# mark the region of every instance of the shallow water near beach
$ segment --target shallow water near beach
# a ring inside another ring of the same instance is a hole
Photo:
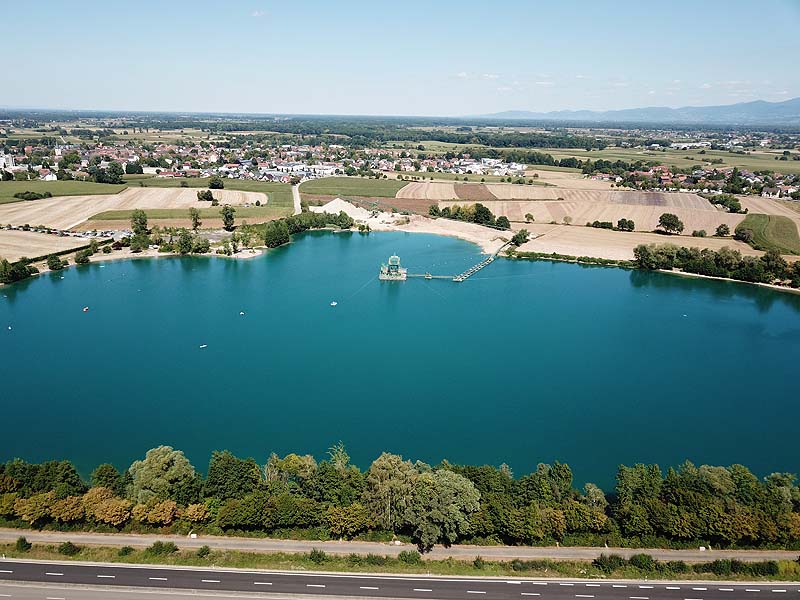
[[[508,464],[520,476],[542,462],[563,461],[573,468],[577,485],[590,480],[611,488],[617,465],[655,461],[665,468],[688,459],[701,464],[745,464],[759,474],[799,470],[797,378],[800,355],[800,296],[735,283],[690,279],[661,274],[560,263],[498,260],[462,284],[441,280],[377,281],[379,264],[396,252],[412,273],[457,274],[482,258],[476,246],[459,240],[422,234],[318,232],[297,236],[291,245],[246,262],[213,258],[165,258],[90,264],[0,289],[0,363],[3,430],[0,459],[70,459],[85,473],[106,460],[124,468],[159,443],[180,448],[204,472],[212,449],[224,449],[265,462],[270,452],[312,453],[320,460],[331,445],[343,440],[355,463],[364,468],[384,450],[432,463]]]

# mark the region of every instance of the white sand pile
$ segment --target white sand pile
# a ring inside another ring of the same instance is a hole
[[[308,210],[320,213],[325,212],[334,214],[338,214],[343,211],[349,216],[356,221],[366,221],[371,215],[370,211],[356,206],[340,198],[337,198],[321,206],[310,206]]]

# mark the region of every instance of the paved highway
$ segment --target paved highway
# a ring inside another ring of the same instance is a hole
[[[180,548],[193,549],[206,545],[214,549],[237,550],[255,552],[307,553],[314,547],[331,554],[346,555],[351,553],[366,554],[370,553],[394,556],[415,546],[404,545],[396,546],[385,543],[340,541],[306,541],[218,536],[201,536],[196,539],[190,539],[184,536],[120,534],[102,534],[75,532],[66,533],[2,528],[0,532],[0,542],[13,543],[21,534],[32,542],[58,544],[68,540],[79,545],[90,545],[147,547],[157,540],[175,542]],[[546,547],[457,545],[449,548],[436,546],[425,558],[444,559],[450,557],[465,560],[472,560],[477,556],[492,560],[531,559],[576,560],[591,561],[602,553],[608,554],[612,553],[628,557],[637,553],[646,553],[660,560],[683,560],[689,562],[701,562],[725,558],[747,561],[778,560],[797,560],[798,551],[764,550],[715,550],[711,551],[689,550],[633,549],[591,547]]]
[[[611,600],[707,600],[774,597],[773,594],[786,594],[788,598],[800,598],[800,584],[752,583],[728,583],[617,581],[498,579],[280,572],[162,567],[40,561],[0,560],[0,598],[7,597],[76,600],[93,597],[96,586],[108,586],[112,591],[133,588],[143,591],[154,587],[157,596],[180,590],[198,590],[201,594],[219,592],[224,596],[236,592],[285,595],[291,594],[309,598],[333,596],[356,598],[412,598],[416,600],[511,599],[571,600],[582,599]],[[12,582],[51,583],[55,588],[43,588],[40,596],[22,595]],[[94,586],[81,589],[73,586]]]

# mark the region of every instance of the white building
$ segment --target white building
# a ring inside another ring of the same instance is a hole
[[[12,155],[0,154],[0,168],[10,169],[14,167],[15,165],[14,159]]]

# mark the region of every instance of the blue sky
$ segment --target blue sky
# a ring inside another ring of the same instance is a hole
[[[800,96],[800,0],[704,0],[660,2],[596,1],[571,2],[407,0],[403,2],[319,1],[152,1],[126,2],[88,0],[78,4],[49,0],[23,4],[0,0],[5,20],[2,29],[5,63],[0,81],[0,106],[94,109],[341,114],[466,115],[510,110],[613,109],[634,107],[726,104],[757,99],[778,101]]]

